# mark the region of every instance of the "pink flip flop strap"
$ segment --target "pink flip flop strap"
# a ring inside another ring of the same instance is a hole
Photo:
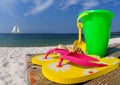
[[[50,54],[55,52],[60,54],[62,56],[68,54],[71,56],[74,56],[78,58],[86,59],[90,61],[100,61],[96,58],[95,58],[82,54],[75,52],[72,53],[67,50],[61,49],[52,49],[48,51],[47,52],[44,58],[45,59],[47,59],[47,56]]]
[[[45,59],[47,59],[47,56],[50,54],[56,52],[54,53],[58,53],[62,56],[68,53],[69,53],[69,51],[62,49],[52,49],[48,51],[47,52],[44,58]]]
[[[79,65],[88,67],[92,67],[95,66],[100,67],[107,66],[107,64],[94,63],[90,61],[100,61],[96,58],[95,58],[82,54],[77,53],[75,52],[71,53],[67,50],[61,49],[52,49],[48,51],[45,56],[44,59],[47,59],[47,56],[50,54],[55,52],[60,54],[61,56],[60,60],[61,59],[62,59],[59,63],[59,65],[60,67],[63,59],[68,60],[73,63]]]
[[[69,60],[69,62],[82,66],[91,67],[95,67],[93,66],[97,67],[100,67],[107,66],[107,64],[94,63],[89,61],[88,60],[75,57],[74,56],[64,55],[65,56],[61,56],[61,59]]]
[[[96,58],[94,58],[90,56],[84,55],[86,54],[82,54],[75,52],[67,54],[69,56],[73,56],[78,58],[85,59],[88,61],[100,61]]]

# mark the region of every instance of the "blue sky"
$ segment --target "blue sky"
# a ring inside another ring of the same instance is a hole
[[[77,33],[76,22],[77,17],[80,11],[81,12],[91,9],[103,9],[112,11],[114,14],[114,16],[112,24],[112,31],[120,31],[120,0],[0,0],[0,33],[10,33],[12,29],[15,24],[18,24],[19,27],[21,32],[24,33]]]

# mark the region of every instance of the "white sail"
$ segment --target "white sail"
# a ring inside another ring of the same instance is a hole
[[[12,33],[20,33],[19,27],[15,25],[12,30]]]

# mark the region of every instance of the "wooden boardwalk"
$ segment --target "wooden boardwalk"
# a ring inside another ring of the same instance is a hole
[[[41,66],[33,65],[31,62],[31,58],[36,54],[28,54],[26,57],[27,70],[28,78],[28,82],[29,84],[27,85],[61,85],[63,84],[58,84],[50,81],[44,77],[41,71]],[[102,76],[86,82],[78,84],[73,84],[76,85],[120,85],[120,67],[115,70],[107,74]],[[110,45],[108,50],[107,54],[112,56],[119,57],[120,59],[120,45],[114,44],[112,45]]]

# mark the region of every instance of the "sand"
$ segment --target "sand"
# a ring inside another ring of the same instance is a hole
[[[27,77],[26,64],[26,54],[33,54],[40,53],[44,53],[51,48],[55,47],[53,46],[49,46],[51,47],[0,47],[0,85],[28,85]],[[114,39],[110,39],[109,44],[118,43],[120,43],[120,38],[112,38]]]

